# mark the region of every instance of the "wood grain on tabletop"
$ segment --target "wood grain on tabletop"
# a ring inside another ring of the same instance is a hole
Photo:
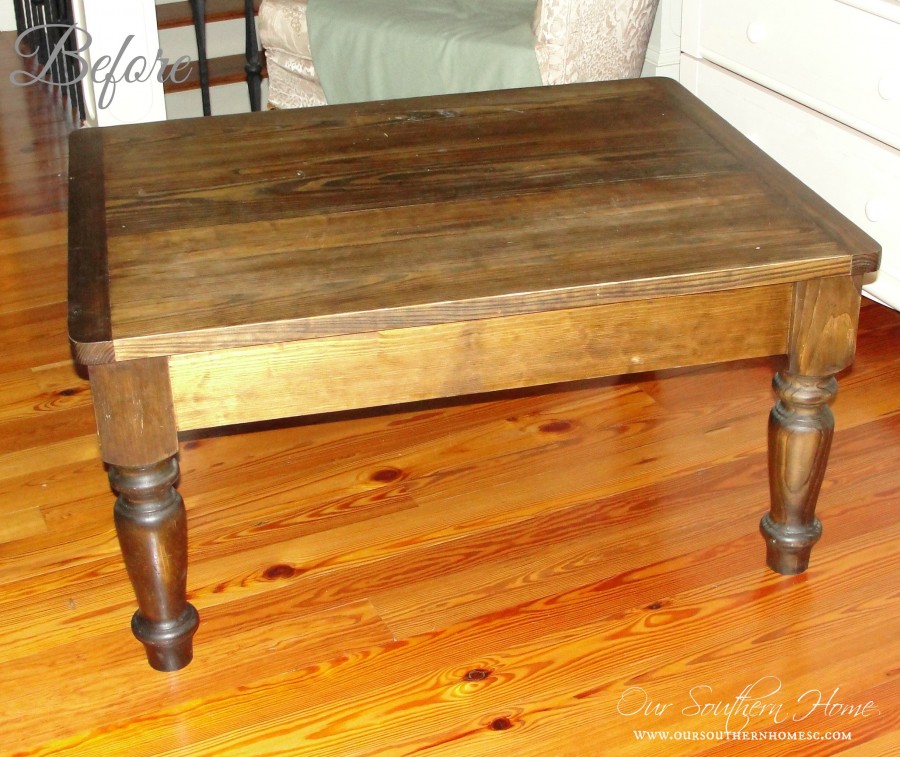
[[[399,328],[615,302],[648,294],[706,292],[872,270],[879,247],[864,235],[839,230],[838,214],[772,176],[767,162],[732,145],[734,138],[661,79],[609,83],[600,91],[574,86],[442,98],[439,108],[428,97],[401,107],[388,103],[225,117],[214,122],[192,120],[79,132],[73,174],[79,205],[72,232],[84,273],[77,288],[84,300],[84,331],[73,335],[77,342],[97,342],[96,321],[110,319],[104,334],[120,360],[390,328]],[[108,276],[112,309],[95,298]]]

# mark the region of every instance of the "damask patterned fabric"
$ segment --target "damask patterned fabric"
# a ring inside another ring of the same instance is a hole
[[[534,21],[535,47],[544,85],[550,85],[637,77],[642,69],[658,0],[537,0]]]
[[[546,85],[636,77],[642,68],[658,0],[537,0],[534,18],[535,50],[542,81]],[[267,56],[269,75],[269,105],[279,108],[291,108],[326,104],[326,99],[314,67],[306,18],[307,0],[263,0],[259,12],[259,35]]]
[[[259,36],[266,53],[269,83],[269,105],[278,108],[293,108],[314,106],[327,104],[324,92],[316,74],[310,49],[306,16],[307,0],[263,0],[258,14]]]

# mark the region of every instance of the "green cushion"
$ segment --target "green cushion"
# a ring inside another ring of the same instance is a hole
[[[329,104],[532,86],[541,85],[531,26],[536,0],[309,0],[307,14],[310,44],[315,67]]]

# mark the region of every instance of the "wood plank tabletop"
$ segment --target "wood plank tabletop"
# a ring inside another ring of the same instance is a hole
[[[875,270],[880,247],[671,80],[633,80],[221,117],[78,131],[71,137],[70,332],[80,362],[113,361],[116,345],[128,345],[129,357],[146,357],[574,307],[666,295],[756,286]]]

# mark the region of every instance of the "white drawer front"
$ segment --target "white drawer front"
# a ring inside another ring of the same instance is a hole
[[[720,65],[890,144],[900,149],[900,23],[861,10],[838,0],[687,0],[685,7],[685,51]]]
[[[883,246],[882,268],[885,282],[900,278],[900,152],[706,62],[699,62],[683,54],[681,64],[682,82],[722,116],[857,225],[866,231]],[[900,290],[893,294],[878,294],[876,285],[873,289],[877,296],[895,307],[900,306]]]

